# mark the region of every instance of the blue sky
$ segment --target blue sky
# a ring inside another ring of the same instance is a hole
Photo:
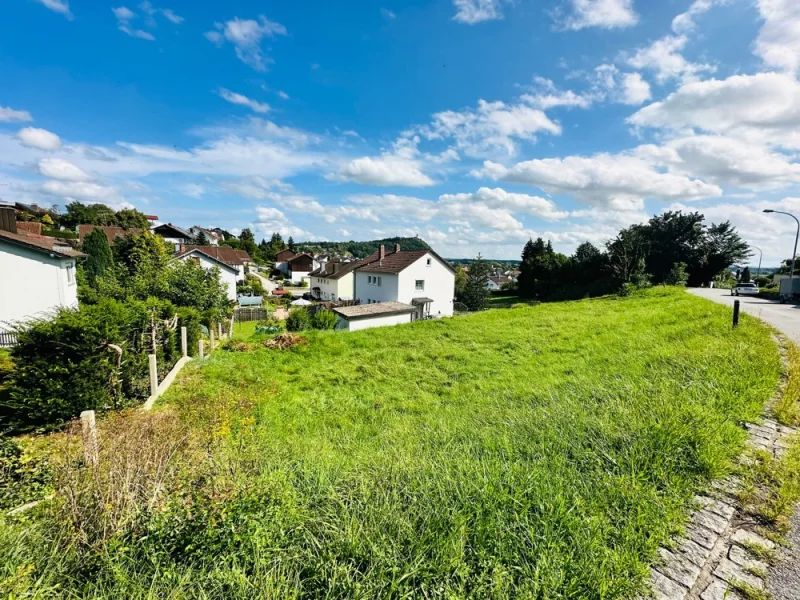
[[[173,0],[105,4],[96,0],[8,0],[0,11],[0,199],[62,206],[73,200],[134,207],[175,224],[251,228],[260,236],[276,231],[302,239],[344,240],[418,234],[446,256],[516,258],[528,236],[546,236],[564,253],[586,240],[600,245],[620,228],[671,208],[702,211],[711,221],[732,220],[749,242],[763,248],[766,265],[775,263],[791,251],[793,220],[762,214],[763,208],[800,211],[800,82],[800,3],[790,0],[454,0],[254,2],[241,0],[223,3]]]

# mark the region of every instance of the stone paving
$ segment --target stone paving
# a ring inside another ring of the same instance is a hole
[[[656,600],[745,600],[734,589],[744,584],[755,590],[765,590],[763,576],[769,568],[747,549],[759,546],[767,550],[774,550],[775,544],[755,531],[756,527],[752,519],[747,519],[737,506],[736,494],[741,483],[735,476],[714,484],[708,495],[696,497],[694,511],[684,539],[677,540],[673,548],[660,548],[660,561],[651,571],[651,587]],[[788,447],[788,437],[798,431],[767,418],[762,424],[746,424],[750,435],[747,443],[753,448],[767,452],[778,458],[782,457]]]

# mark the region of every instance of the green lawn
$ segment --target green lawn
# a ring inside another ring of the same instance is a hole
[[[777,383],[781,360],[766,328],[747,316],[731,331],[729,310],[681,291],[659,289],[629,297],[546,304],[359,332],[310,332],[309,343],[289,350],[218,351],[202,364],[191,362],[151,417],[161,427],[146,440],[153,447],[184,439],[169,467],[154,476],[157,450],[148,450],[114,418],[106,431],[106,454],[99,476],[74,503],[94,507],[76,523],[70,503],[56,503],[35,521],[0,525],[0,581],[13,575],[42,597],[154,598],[624,598],[639,591],[659,544],[682,526],[692,494],[725,471],[746,437],[740,422],[756,418]],[[141,500],[134,504],[105,490],[123,485],[113,473],[136,471],[138,479],[123,489]],[[115,464],[141,464],[141,471]]]
[[[517,303],[523,302],[525,301],[516,295],[492,295],[487,299],[486,308],[508,308]]]

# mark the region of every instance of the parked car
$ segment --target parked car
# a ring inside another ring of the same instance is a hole
[[[731,295],[739,296],[740,295],[756,295],[759,293],[759,289],[755,283],[739,282],[735,287],[731,289]]]

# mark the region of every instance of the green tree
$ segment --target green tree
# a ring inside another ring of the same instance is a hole
[[[102,229],[96,228],[86,236],[82,248],[87,257],[84,265],[89,285],[96,287],[98,278],[103,276],[113,268],[114,261],[112,251],[107,238]]]
[[[607,252],[609,257],[609,265],[613,276],[618,284],[633,283],[637,285],[648,280],[648,276],[646,272],[646,258],[649,248],[649,241],[646,234],[648,230],[643,226],[637,224],[620,231],[616,237],[606,243]]]
[[[742,270],[740,281],[745,282],[750,282],[752,279],[751,272],[749,266],[747,266]]]
[[[487,285],[489,274],[488,266],[479,254],[475,260],[470,265],[466,286],[463,295],[462,302],[472,311],[484,310],[489,294]]]
[[[563,293],[565,269],[569,264],[569,259],[565,255],[555,252],[550,241],[544,242],[540,237],[535,241],[529,240],[523,249],[518,284],[520,295],[527,298],[550,298]]]
[[[135,228],[144,231],[148,231],[150,227],[150,222],[143,213],[135,209],[122,209],[116,213],[115,217],[116,225],[128,229]]]
[[[700,250],[701,256],[700,264],[694,269],[689,268],[689,285],[698,285],[711,281],[723,271],[732,265],[743,262],[752,255],[749,245],[741,238],[733,225],[728,220],[718,224],[713,224],[707,228]]]
[[[95,204],[85,205],[77,201],[69,203],[66,207],[67,211],[61,218],[61,224],[69,228],[74,228],[81,224],[86,224],[102,226],[112,226],[117,224],[115,212],[110,208],[102,204]]]
[[[209,241],[207,236],[206,236],[204,231],[201,230],[195,238],[195,242],[196,244],[201,246],[205,246],[209,245]]]
[[[682,286],[686,286],[688,279],[688,275],[686,269],[687,263],[679,262],[674,264],[672,268],[664,279],[664,283],[668,285]]]
[[[462,298],[467,286],[468,278],[468,274],[461,265],[457,265],[455,269],[455,281],[454,290],[455,296],[457,300],[461,301]]]
[[[296,252],[296,245],[293,239],[294,238],[290,236],[287,241],[287,244],[288,248],[294,252]]]

